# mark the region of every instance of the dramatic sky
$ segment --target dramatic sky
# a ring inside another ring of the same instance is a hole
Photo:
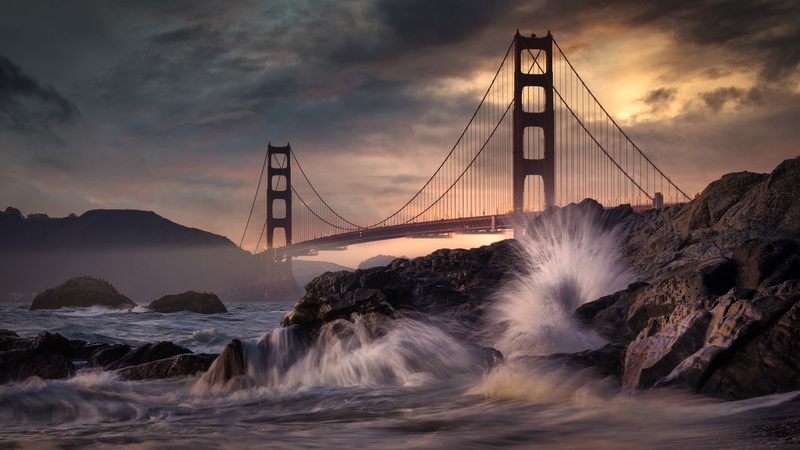
[[[330,200],[374,220],[400,205],[421,185],[451,147],[468,120],[517,29],[524,33],[551,31],[589,87],[641,149],[686,192],[697,192],[724,173],[747,170],[767,173],[783,160],[800,154],[800,3],[795,0],[674,0],[670,1],[606,0],[479,1],[473,0],[267,0],[263,1],[117,0],[3,0],[0,4],[0,206],[57,217],[99,208],[151,210],[177,223],[224,235],[239,244],[267,145],[290,142],[309,175]],[[403,254],[408,248],[375,247],[375,253]]]

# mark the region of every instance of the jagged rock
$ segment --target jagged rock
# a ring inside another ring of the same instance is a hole
[[[710,183],[698,200],[692,202],[688,218],[687,231],[713,227],[730,211],[731,207],[740,201],[752,189],[768,178],[768,174],[762,174],[746,172],[740,172],[723,175],[720,180]]]
[[[628,311],[627,322],[631,330],[637,333],[641,332],[648,324],[653,325],[659,319],[670,315],[678,305],[701,303],[707,301],[712,297],[722,295],[735,286],[737,271],[736,263],[726,258],[715,258],[708,260],[687,264],[664,275],[649,285],[637,291]]]
[[[513,273],[512,267],[519,267],[518,249],[515,243],[509,240],[471,250],[457,249],[440,249],[427,256],[411,260],[397,259],[388,266],[353,271],[327,272],[316,278],[306,285],[306,294],[282,320],[281,326],[301,326],[311,335],[316,335],[324,324],[340,319],[347,319],[353,314],[379,314],[391,317],[397,310],[410,310],[433,314],[442,313],[451,315],[468,322],[476,322],[481,313],[481,307],[492,291],[508,276]]]
[[[90,277],[77,277],[71,279],[55,288],[46,290],[35,297],[29,310],[52,309],[57,309],[69,307],[86,307],[99,306],[118,309],[129,309],[138,306],[127,297],[121,294],[109,283],[103,280]]]
[[[621,378],[623,371],[623,367],[627,346],[623,344],[615,343],[610,343],[598,349],[590,350],[574,353],[561,353],[550,355],[546,358],[553,360],[560,361],[578,368],[591,368],[597,372],[599,376]]]
[[[167,295],[150,303],[147,308],[162,313],[172,313],[182,311],[189,311],[204,314],[212,314],[227,313],[228,311],[217,295],[212,293],[200,293],[192,291],[188,291],[180,294]]]
[[[622,382],[624,387],[631,389],[638,389],[651,387],[660,379],[666,376],[685,359],[697,351],[702,345],[710,320],[710,315],[707,311],[700,309],[687,314],[682,312],[678,314],[682,319],[648,337],[637,339],[630,343],[626,350]]]
[[[192,375],[207,370],[217,355],[211,354],[192,354],[189,350],[166,341],[154,344],[147,344],[133,348],[124,344],[90,343],[80,340],[69,340],[58,334],[54,334],[44,331],[32,339],[21,338],[14,332],[7,330],[0,330],[0,384],[16,381],[22,381],[32,376],[48,379],[68,378],[76,372],[77,363],[84,367],[118,371],[116,378],[127,380],[135,380]]]
[[[160,379],[182,376],[195,375],[201,372],[207,371],[214,361],[219,355],[202,353],[204,354],[184,354],[154,361],[124,368],[118,371],[114,378],[129,381],[133,380]]]
[[[213,362],[201,380],[206,386],[224,386],[233,380],[237,380],[246,374],[246,366],[243,346],[241,341],[237,339],[232,339],[224,348],[222,352]]]
[[[133,348],[120,358],[103,367],[104,370],[114,370],[159,360],[181,354],[191,353],[191,351],[183,347],[178,346],[168,340],[153,344],[145,344],[141,346]]]
[[[37,376],[44,379],[57,379],[66,378],[75,373],[75,367],[70,358],[72,354],[69,341],[59,334],[54,334],[44,331],[37,336],[24,347],[15,342],[12,350],[0,351],[0,383],[6,383],[14,381],[22,381],[32,376]]]
[[[576,318],[583,324],[610,341],[616,343],[622,343],[626,344],[636,338],[637,333],[632,330],[628,324],[628,311],[632,303],[637,297],[637,291],[650,285],[645,282],[636,282],[629,285],[627,289],[584,304],[577,308],[575,312]]]
[[[751,239],[742,244],[733,251],[733,258],[738,264],[738,286],[753,289],[768,287],[776,285],[791,279],[800,279],[800,243],[791,239],[781,238],[783,239]]]

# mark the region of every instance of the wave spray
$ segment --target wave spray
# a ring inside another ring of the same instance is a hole
[[[597,347],[605,342],[599,336],[578,326],[573,313],[578,306],[626,287],[632,280],[632,274],[619,262],[620,228],[617,211],[604,211],[598,203],[585,201],[580,204],[547,211],[531,223],[526,234],[517,239],[526,264],[517,277],[495,294],[487,315],[487,331],[493,346],[502,352],[507,358],[526,355],[542,355],[560,352],[573,352]]]

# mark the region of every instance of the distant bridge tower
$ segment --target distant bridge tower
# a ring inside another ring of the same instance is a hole
[[[544,191],[545,208],[555,205],[555,164],[553,62],[553,38],[550,32],[544,38],[522,37],[517,30],[514,41],[515,63],[514,82],[513,135],[513,209],[516,214],[524,210],[524,195],[526,176],[537,175],[541,177]],[[543,155],[540,159],[526,158],[525,151],[525,129],[533,127],[541,128],[543,132]],[[534,87],[544,89],[544,104],[542,110],[537,112],[525,111],[523,101],[523,90],[527,87]],[[522,53],[530,50],[542,50],[547,60],[543,63],[537,60],[539,65],[544,68],[539,73],[529,73],[529,67],[521,67]]]
[[[267,176],[268,180],[267,195],[267,205],[266,238],[268,250],[274,251],[275,231],[279,229],[283,230],[286,242],[280,246],[290,245],[292,241],[292,203],[291,180],[291,148],[289,144],[283,147],[273,147],[270,142],[268,146],[268,163]],[[274,254],[273,258],[280,259],[280,255]],[[283,206],[278,208],[275,206]]]
[[[276,240],[275,235],[276,230],[283,230],[285,240],[282,244],[278,241],[279,247],[292,244],[292,205],[291,170],[291,148],[289,144],[283,147],[273,147],[270,142],[268,146],[267,187],[267,209],[266,234],[268,260],[267,267],[268,291],[265,297],[273,299],[291,299],[298,294],[296,282],[292,272],[291,256],[278,253],[275,247]]]

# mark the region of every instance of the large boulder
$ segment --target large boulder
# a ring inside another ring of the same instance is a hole
[[[200,293],[192,291],[188,291],[180,294],[167,295],[150,303],[147,308],[162,313],[171,313],[183,311],[189,311],[204,314],[223,314],[228,312],[225,306],[216,294],[204,292]]]
[[[22,381],[30,377],[35,376],[45,379],[60,379],[69,377],[77,370],[71,359],[73,353],[68,340],[59,334],[54,334],[44,331],[31,340],[20,340],[6,334],[3,342],[10,343],[10,349],[0,351],[0,384],[16,381]]]
[[[121,294],[107,281],[90,277],[84,276],[71,279],[55,288],[48,289],[35,297],[29,310],[56,309],[74,307],[89,307],[98,306],[117,309],[130,309],[138,306],[131,299]]]
[[[311,336],[316,335],[324,324],[341,319],[347,320],[354,314],[366,315],[375,313],[392,317],[397,311],[407,310],[431,314],[445,314],[463,322],[476,323],[482,313],[482,307],[492,292],[520,266],[519,249],[514,241],[506,240],[475,249],[440,249],[427,256],[412,259],[397,259],[387,266],[353,271],[327,272],[319,276],[306,285],[306,293],[283,319],[281,326],[300,326]]]

